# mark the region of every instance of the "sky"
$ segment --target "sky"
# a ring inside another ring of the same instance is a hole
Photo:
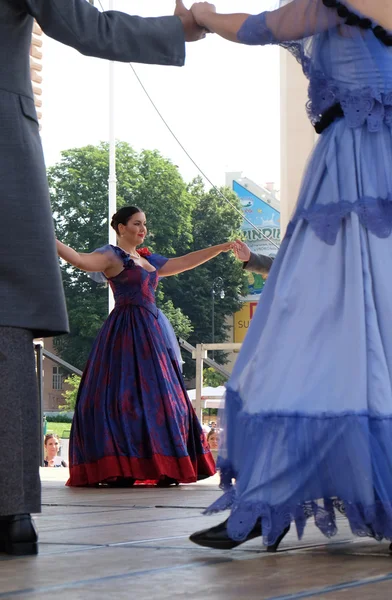
[[[279,91],[279,50],[275,47],[249,47],[231,43],[211,35],[204,40],[187,46],[186,66],[182,68],[144,65],[134,65],[137,72],[161,112],[194,160],[216,185],[224,185],[226,171],[242,171],[243,175],[261,184],[274,181],[279,189],[280,166]],[[42,136],[47,166],[59,161],[61,150],[98,143],[109,138],[109,62],[82,56],[74,50],[45,37],[43,48],[43,107]],[[186,156],[166,128],[150,104],[128,64],[117,63],[115,69],[115,130],[117,139],[128,142],[137,149],[157,149],[178,166],[185,180],[189,181],[198,174],[198,170]],[[115,9],[143,16],[155,16],[171,14],[174,9],[174,0],[114,0]],[[217,12],[260,12],[266,7],[262,0],[216,0]],[[109,0],[102,0],[103,8],[109,9]]]

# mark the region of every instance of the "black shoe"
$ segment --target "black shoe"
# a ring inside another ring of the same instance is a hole
[[[172,485],[177,486],[179,485],[179,482],[176,480],[172,478],[168,477],[164,477],[157,482],[156,486],[162,488],[166,488],[172,486]]]
[[[105,481],[100,481],[99,483],[95,483],[92,487],[101,488],[129,488],[133,486],[136,480],[137,479],[131,479],[131,477],[117,477],[117,479],[108,479]]]
[[[38,535],[34,523],[29,514],[20,514],[18,515],[12,515],[4,517],[0,517],[0,552],[15,556],[34,555],[38,555]]]
[[[223,550],[229,550],[235,548],[243,543],[255,538],[260,537],[262,533],[261,528],[261,519],[258,519],[254,527],[243,541],[235,541],[228,536],[227,527],[227,520],[214,527],[197,532],[191,535],[189,539],[196,544],[201,546]]]
[[[118,477],[117,479],[103,482],[103,483],[105,487],[114,488],[128,488],[133,487],[134,484],[136,480],[132,478],[124,478]]]
[[[268,546],[266,550],[268,552],[277,552],[279,546],[284,537],[286,536],[290,529],[290,524],[277,539],[275,543],[275,544]]]

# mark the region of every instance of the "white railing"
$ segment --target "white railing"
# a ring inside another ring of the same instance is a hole
[[[230,377],[230,372],[210,358],[208,356],[208,351],[214,351],[218,350],[225,351],[240,351],[242,344],[240,343],[216,343],[198,344],[194,347],[180,339],[179,341],[181,346],[188,351],[192,353],[192,357],[196,362],[196,397],[194,405],[195,411],[199,419],[202,421],[202,410],[207,407],[208,400],[216,400],[222,398],[218,397],[208,396],[208,398],[203,397],[203,374],[204,362],[228,378]]]

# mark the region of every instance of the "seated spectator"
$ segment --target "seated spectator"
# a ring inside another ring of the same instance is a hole
[[[46,434],[44,439],[45,453],[44,467],[68,467],[67,463],[58,456],[58,452],[60,448],[60,440],[56,434]]]

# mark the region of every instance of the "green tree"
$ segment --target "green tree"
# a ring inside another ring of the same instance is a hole
[[[163,287],[165,294],[173,300],[174,305],[179,307],[190,319],[194,328],[188,339],[191,344],[212,342],[212,329],[213,289],[219,292],[215,294],[214,309],[214,342],[226,342],[230,328],[229,317],[241,307],[240,295],[244,293],[246,278],[241,264],[231,252],[222,254],[194,270],[164,280]],[[214,188],[206,192],[200,176],[190,184],[188,189],[196,201],[192,216],[193,228],[193,239],[191,251],[239,237],[242,219],[242,215],[234,210]],[[228,188],[222,188],[221,191],[231,204],[240,209],[239,198]],[[193,376],[195,367],[193,362],[186,354],[184,372],[187,377]],[[215,351],[214,359],[220,363],[225,363],[227,354]],[[215,283],[219,278],[223,279],[222,289],[216,289]],[[224,298],[220,298],[220,291],[224,291]]]
[[[76,404],[77,397],[78,391],[80,385],[81,377],[77,375],[72,375],[67,378],[63,382],[70,387],[66,391],[61,394],[65,400],[65,404],[59,407],[60,409],[65,411],[70,412],[74,411]]]
[[[218,387],[224,385],[227,380],[228,379],[214,369],[210,367],[204,369],[203,376],[203,385],[205,386]]]
[[[182,338],[187,339],[193,330],[192,322],[180,309],[175,307],[171,299],[165,300],[165,297],[161,288],[158,288],[156,296],[157,305],[164,312],[171,324],[177,336]]]
[[[176,167],[156,151],[144,151],[139,154],[127,143],[118,142],[116,146],[118,207],[126,205],[137,205],[147,213],[150,231],[148,247],[164,255],[174,255],[179,247],[181,253],[186,252],[192,240],[192,215],[193,199]],[[48,174],[57,238],[81,252],[89,252],[107,243],[107,208],[109,161],[108,144],[102,143],[97,146],[90,146],[64,151],[59,163],[48,169]],[[65,264],[62,268],[63,280],[69,314],[71,334],[56,339],[56,347],[61,356],[76,367],[83,368],[94,340],[107,314],[108,293],[104,286],[96,283],[85,273]],[[164,297],[162,291],[158,303],[167,314],[177,334],[186,337],[192,328],[190,321]]]
[[[149,247],[167,257],[184,254],[188,251],[193,240],[192,231],[192,216],[195,203],[193,196],[189,191],[177,168],[167,159],[161,156],[159,152],[144,150],[139,155],[138,164],[139,182],[134,194],[134,202],[146,212],[149,231],[147,242]],[[119,197],[118,206],[131,204],[126,197]]]
[[[187,186],[176,167],[156,151],[143,151],[139,154],[127,143],[117,142],[117,206],[136,205],[146,212],[149,232],[146,244],[155,252],[170,257],[219,243],[239,235],[241,216],[235,213],[214,190],[207,192],[199,177]],[[89,146],[63,152],[59,163],[48,169],[48,174],[57,236],[62,241],[79,251],[88,252],[105,245],[107,240],[108,144],[102,143],[97,146]],[[231,256],[224,254],[193,271],[162,280],[158,289],[157,302],[167,315],[179,337],[190,338],[192,343],[211,341],[211,293],[214,279],[220,275],[224,280],[225,299],[216,302],[215,317],[215,340],[224,341],[227,335],[226,317],[239,308],[239,297],[244,279],[241,265]],[[95,283],[87,274],[63,264],[62,271],[72,334],[57,338],[56,345],[61,356],[76,367],[83,368],[93,342],[107,314],[108,292],[102,284]],[[224,191],[237,206],[239,199],[229,190]]]

